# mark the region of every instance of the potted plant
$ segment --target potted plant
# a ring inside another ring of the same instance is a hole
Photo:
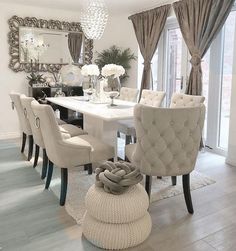
[[[120,77],[121,84],[122,83],[129,77],[127,73],[128,71],[131,67],[131,62],[132,60],[136,60],[136,56],[131,52],[130,48],[124,49],[122,49],[114,45],[115,46],[112,46],[108,49],[106,49],[99,53],[97,53],[97,58],[95,61],[95,62],[101,70],[105,65],[111,64],[122,65],[125,70],[125,74]]]
[[[28,82],[29,80],[29,85],[32,86],[39,84],[42,84],[46,82],[45,77],[44,79],[43,74],[37,74],[33,72],[28,76],[27,77]]]

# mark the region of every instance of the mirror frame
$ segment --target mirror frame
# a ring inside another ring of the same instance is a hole
[[[31,72],[38,72],[36,71],[45,72],[58,72],[64,64],[49,64],[39,63],[41,64],[21,63],[20,60],[19,33],[19,27],[39,28],[43,29],[67,31],[78,32],[83,32],[81,26],[79,22],[69,22],[54,20],[50,20],[38,19],[34,17],[30,17],[22,18],[15,15],[8,20],[10,31],[8,34],[8,42],[10,47],[9,50],[10,59],[9,68],[16,72],[24,71],[28,73]],[[93,40],[89,40],[84,35],[84,64],[91,64],[93,56]]]

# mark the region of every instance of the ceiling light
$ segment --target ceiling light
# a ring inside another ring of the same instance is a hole
[[[80,19],[82,29],[87,39],[99,39],[102,37],[108,18],[108,10],[106,5],[104,1],[102,0],[89,0],[87,4],[83,9]]]

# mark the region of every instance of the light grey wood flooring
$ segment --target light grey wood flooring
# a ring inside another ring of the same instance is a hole
[[[25,159],[24,155],[20,154],[19,141],[11,140],[6,141],[0,141],[0,250],[45,251],[51,250],[88,251],[92,251],[101,250],[88,243],[82,235],[82,230],[66,212],[64,208],[58,205],[58,200],[51,191],[45,191],[43,182],[40,179],[39,175]],[[193,216],[189,215],[186,210],[183,195],[173,197],[151,204],[150,211],[153,222],[153,228],[149,239],[139,246],[128,250],[143,251],[182,251],[197,251],[228,250],[232,251],[236,250],[236,168],[228,166],[224,162],[224,158],[210,153],[201,153],[199,156],[196,169],[201,172],[216,180],[215,184],[193,191],[192,195],[195,212]]]

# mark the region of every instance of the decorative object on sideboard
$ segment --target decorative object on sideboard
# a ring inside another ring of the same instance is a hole
[[[77,65],[69,64],[70,65],[62,66],[62,67],[60,71],[61,79],[61,80],[64,85],[71,86],[81,86],[82,84],[82,77],[81,70]]]
[[[48,86],[44,77],[43,78],[43,74],[36,73],[32,72],[28,77],[27,75],[27,80],[29,81],[29,85],[33,87],[46,87]]]
[[[128,73],[131,67],[131,62],[132,60],[136,60],[137,58],[134,53],[131,52],[130,48],[123,49],[113,45],[113,46],[98,53],[97,51],[97,57],[95,61],[95,62],[101,70],[105,65],[110,64],[115,64],[123,66],[125,70],[125,74],[120,77],[121,83],[125,82],[129,76]]]
[[[34,17],[30,17],[22,18],[15,15],[8,21],[10,31],[8,35],[9,48],[10,60],[9,67],[15,72],[25,71],[26,72],[48,72],[58,72],[65,63],[61,62],[57,63],[42,63],[38,62],[38,58],[34,59],[31,66],[31,62],[21,62],[20,57],[20,29],[30,28],[33,31],[39,29],[45,30],[45,33],[62,33],[66,31],[68,35],[69,32],[76,33],[76,32],[81,33],[83,32],[80,23],[76,22],[71,22],[71,23],[63,21],[38,19]],[[83,64],[89,64],[92,62],[93,52],[93,41],[85,37],[83,47]],[[52,44],[49,45],[52,47]]]
[[[102,36],[104,32],[108,19],[108,10],[104,0],[88,0],[90,1],[86,1],[86,5],[84,5],[83,10],[80,16],[80,20],[82,28],[83,31],[87,39],[100,39]]]

